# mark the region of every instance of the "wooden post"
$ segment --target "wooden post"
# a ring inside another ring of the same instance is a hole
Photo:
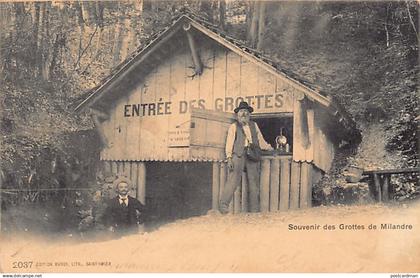
[[[261,212],[268,212],[269,210],[270,198],[269,193],[270,195],[269,189],[270,191],[270,160],[268,159],[263,159],[261,162],[261,166],[260,187],[260,206]]]
[[[304,208],[311,207],[312,205],[312,166],[310,163],[304,162],[301,165],[301,175],[300,180],[301,178],[300,187],[300,208]]]
[[[271,165],[270,174],[270,211],[277,211],[279,207],[279,189],[280,185],[279,181],[280,177],[280,159],[276,156],[272,161]]]
[[[290,197],[290,209],[295,209],[299,208],[300,187],[300,171],[301,167],[300,163],[292,161],[291,170],[291,176]]]
[[[213,167],[212,176],[212,209],[214,210],[218,210],[219,208],[219,199],[220,179],[220,172],[219,163],[217,162],[213,162],[212,169]]]
[[[379,175],[375,173],[374,175],[373,173],[374,182],[376,193],[377,201],[380,202],[382,201],[381,190],[380,180]]]
[[[382,199],[385,203],[386,202],[389,200],[389,191],[390,175],[386,174],[383,177],[383,182],[382,195]]]
[[[138,162],[137,169],[138,167],[137,180],[137,199],[144,205],[146,205],[146,167],[145,162]]]
[[[242,207],[242,212],[248,212],[248,190],[247,181],[247,177],[245,172],[243,172],[242,175],[242,205],[241,203]]]
[[[242,207],[241,208],[242,191],[242,187],[240,184],[236,189],[234,193],[234,206],[233,204],[234,210],[234,214],[238,214],[241,213]]]
[[[279,210],[281,211],[285,211],[289,209],[289,200],[290,180],[290,162],[289,158],[282,158],[281,161],[281,169],[280,176],[281,174],[280,183],[280,197]]]
[[[191,27],[190,24],[184,26],[184,29],[186,32],[187,37],[189,45],[191,52],[194,65],[195,69],[195,73],[198,75],[201,75],[203,71],[203,65],[200,59],[196,45],[193,35],[190,30]]]

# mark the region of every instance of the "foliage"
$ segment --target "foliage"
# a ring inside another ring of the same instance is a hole
[[[356,120],[359,126],[367,126],[379,120],[389,135],[388,150],[402,155],[405,160],[404,166],[418,166],[418,96],[417,77],[419,73],[418,62],[418,1],[362,2],[288,2],[266,1],[257,8],[254,2],[213,0],[205,1],[146,1],[2,2],[0,7],[0,122],[1,142],[0,146],[1,174],[10,187],[87,185],[87,181],[62,181],[53,175],[46,180],[34,179],[36,173],[47,177],[52,165],[59,160],[64,169],[79,168],[92,162],[99,150],[93,146],[97,139],[93,133],[84,133],[93,127],[88,115],[72,115],[70,106],[103,78],[135,48],[146,43],[154,34],[172,22],[173,18],[187,7],[217,25],[230,35],[256,47],[287,69],[294,71],[339,99]],[[86,170],[78,171],[78,175],[89,175]],[[252,20],[257,18],[259,24],[252,26]],[[78,134],[78,140],[69,134]]]

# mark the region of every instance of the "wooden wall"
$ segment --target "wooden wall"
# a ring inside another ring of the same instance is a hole
[[[260,168],[260,207],[262,212],[277,211],[285,211],[290,209],[307,208],[312,206],[312,184],[318,180],[312,175],[315,174],[319,178],[319,170],[314,170],[312,163],[300,162],[292,162],[291,156],[279,156],[275,157],[266,157],[261,161]],[[220,197],[226,182],[227,172],[227,168],[225,163],[213,162],[213,209],[218,209]],[[242,177],[242,182],[235,192],[230,207],[230,213],[248,212],[247,183],[245,172]]]
[[[177,126],[188,127],[190,107],[231,112],[241,100],[248,100],[255,109],[255,113],[282,112],[293,112],[293,98],[296,90],[282,80],[242,57],[206,39],[196,40],[204,66],[203,74],[195,77],[190,51],[187,45],[175,45],[170,57],[161,61],[136,87],[132,92],[118,101],[110,112],[110,119],[103,123],[104,132],[109,144],[101,153],[101,160],[163,160],[181,161],[189,159],[188,148],[169,148],[168,139],[168,132],[177,128]],[[154,115],[147,112],[144,116],[124,117],[124,105],[152,103],[156,104],[170,102],[170,114]],[[184,107],[188,102],[188,108]]]

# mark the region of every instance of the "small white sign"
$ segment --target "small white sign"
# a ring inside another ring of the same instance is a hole
[[[189,147],[190,143],[190,134],[189,129],[176,128],[176,129],[169,130],[169,137],[168,139],[169,147]]]

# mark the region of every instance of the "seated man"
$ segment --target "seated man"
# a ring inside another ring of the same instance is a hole
[[[145,206],[141,202],[134,198],[128,195],[129,191],[130,183],[131,183],[129,179],[123,176],[118,178],[114,181],[114,185],[118,194],[119,195],[109,200],[107,207],[104,214],[104,224],[108,227],[110,231],[121,235],[129,233],[134,233],[138,231],[138,225],[143,223],[144,221]]]

